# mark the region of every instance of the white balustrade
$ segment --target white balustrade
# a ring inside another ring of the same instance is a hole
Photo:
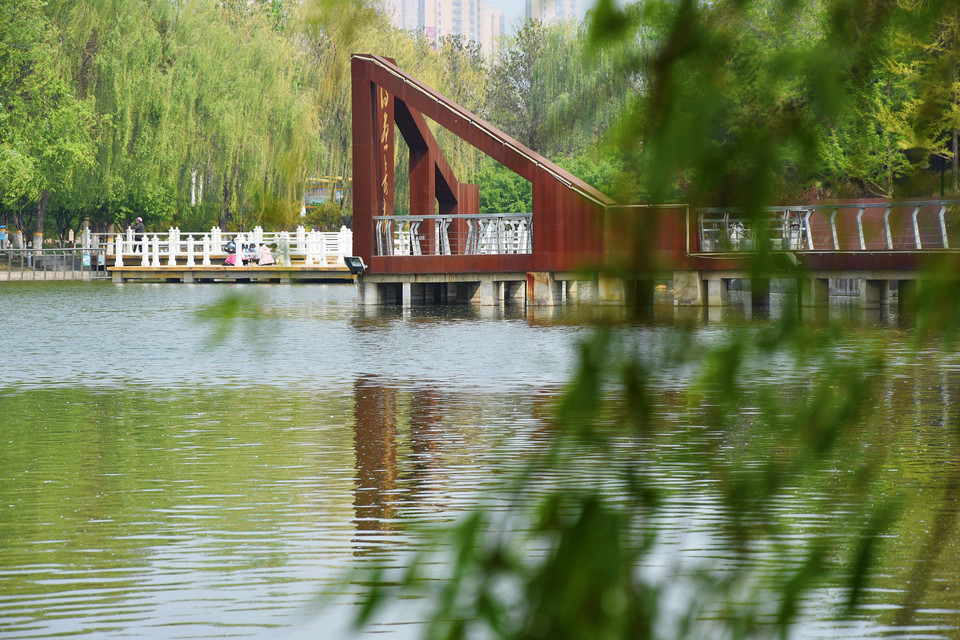
[[[279,234],[279,245],[281,257],[281,264],[284,266],[291,266],[290,245],[290,237],[288,232],[284,231]]]
[[[172,227],[169,229],[168,244],[168,257],[167,266],[176,266],[177,264],[176,257],[179,240],[177,236],[177,230]]]
[[[240,258],[244,256],[243,245],[249,243],[256,247],[262,243],[268,245],[274,253],[277,265],[289,266],[301,262],[313,266],[325,267],[333,265],[345,266],[345,256],[353,254],[353,231],[343,226],[338,232],[319,232],[299,226],[294,231],[266,232],[260,227],[245,233],[224,232],[215,226],[207,233],[184,233],[177,227],[170,227],[167,232],[144,234],[139,241],[131,228],[116,234],[89,234],[90,247],[106,247],[107,254],[115,256],[115,266],[124,266],[124,254],[139,257],[138,265],[145,267],[172,267],[180,264],[209,266],[224,255],[227,241],[235,242]],[[403,231],[402,238],[395,234],[394,241],[403,245],[396,252],[402,255],[419,255],[421,247],[417,234],[423,227],[407,223],[394,228]]]
[[[294,246],[296,253],[306,253],[306,232],[304,227],[301,225],[296,228],[296,241]]]

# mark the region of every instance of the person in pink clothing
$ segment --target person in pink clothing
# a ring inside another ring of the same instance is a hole
[[[260,243],[257,253],[258,264],[261,266],[272,265],[276,263],[271,252],[265,243]]]

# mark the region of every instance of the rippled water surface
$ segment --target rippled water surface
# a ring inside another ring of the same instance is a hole
[[[116,285],[100,283],[9,284],[0,286],[0,316],[4,321],[4,363],[0,380],[0,638],[31,638],[90,634],[103,638],[345,637],[355,598],[344,587],[342,601],[318,610],[313,601],[345,574],[375,558],[399,560],[412,548],[408,525],[450,521],[480,500],[496,503],[500,480],[540,445],[559,392],[576,367],[576,342],[590,332],[578,311],[462,308],[358,309],[353,286]],[[892,365],[873,418],[861,437],[864,451],[879,437],[898,452],[888,471],[891,496],[909,487],[909,505],[878,567],[865,612],[839,619],[833,609],[842,596],[828,584],[817,593],[797,637],[960,637],[960,550],[956,519],[921,567],[912,561],[943,508],[942,493],[959,472],[954,434],[960,360],[941,350],[911,351],[901,330],[865,322],[844,345],[848,355],[880,347]],[[691,456],[691,447],[748,450],[770,434],[752,433],[747,414],[741,428],[722,436],[707,431],[681,444],[666,438],[622,441],[673,497],[654,522],[662,536],[648,569],[668,573],[678,564],[735,562],[711,479]],[[771,561],[790,562],[790,539],[816,536],[827,516],[815,504],[838,499],[830,491],[832,471],[785,494],[775,513],[785,523],[780,544],[770,548]],[[400,638],[416,637],[422,612],[408,603],[395,608],[367,633]],[[668,390],[683,388],[692,373],[679,366],[663,374],[659,410],[667,421],[687,429],[686,408],[675,405]],[[758,382],[803,386],[795,366],[773,362],[752,372]],[[671,339],[669,322],[629,327],[640,350]],[[582,466],[556,482],[606,482],[604,461],[585,456]],[[904,603],[905,583],[917,579],[918,566],[931,586],[920,603]],[[692,328],[695,339],[708,343],[724,331],[725,324],[703,322]],[[897,624],[897,614],[909,605],[918,611],[909,625]]]

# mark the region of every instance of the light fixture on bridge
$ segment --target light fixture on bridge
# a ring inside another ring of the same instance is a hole
[[[357,275],[358,277],[362,276],[366,269],[366,266],[360,256],[345,256],[344,261],[351,274]]]

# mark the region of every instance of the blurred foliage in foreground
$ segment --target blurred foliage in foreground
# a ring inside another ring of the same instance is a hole
[[[733,638],[787,636],[813,590],[830,585],[839,617],[857,613],[887,532],[910,495],[876,489],[890,445],[863,446],[853,435],[868,426],[885,364],[879,353],[844,351],[841,327],[811,329],[789,308],[777,319],[749,330],[728,329],[708,343],[678,327],[672,339],[655,347],[630,341],[628,329],[601,329],[583,344],[579,368],[559,407],[548,453],[531,457],[525,474],[506,482],[504,502],[495,509],[476,508],[448,533],[448,553],[415,557],[403,571],[370,576],[358,624],[369,623],[391,598],[425,594],[429,610],[428,638]],[[954,3],[839,0],[820,2],[645,2],[619,9],[609,0],[602,0],[592,14],[591,35],[597,56],[616,55],[618,77],[634,78],[636,90],[617,116],[607,151],[616,166],[626,167],[622,182],[658,201],[685,194],[691,203],[726,204],[754,211],[776,199],[784,186],[835,168],[863,182],[910,177],[893,150],[908,148],[949,155],[956,125],[956,11]],[[652,564],[664,546],[651,523],[660,517],[683,518],[683,506],[672,503],[669,479],[645,472],[642,452],[658,440],[699,451],[694,463],[718,487],[716,508],[725,516],[718,532],[734,550],[729,557],[705,556],[697,566],[664,575]],[[956,528],[955,510],[946,508],[934,527],[912,533],[924,541],[896,624],[910,624],[927,587],[923,565]],[[824,483],[814,517],[825,515],[815,535],[802,535],[774,512],[782,495],[814,481]],[[955,287],[935,285],[918,293],[917,339],[953,330]],[[620,470],[618,482],[595,487],[588,472],[590,459]],[[583,470],[581,483],[557,483],[553,470]],[[776,371],[770,384],[757,385],[756,369]],[[664,407],[684,406],[680,427]],[[915,97],[906,102],[893,99],[910,83]],[[864,119],[864,104],[885,123]],[[950,424],[948,440],[956,447],[956,424]],[[860,147],[840,144],[856,134]],[[951,500],[952,482],[942,499]]]

